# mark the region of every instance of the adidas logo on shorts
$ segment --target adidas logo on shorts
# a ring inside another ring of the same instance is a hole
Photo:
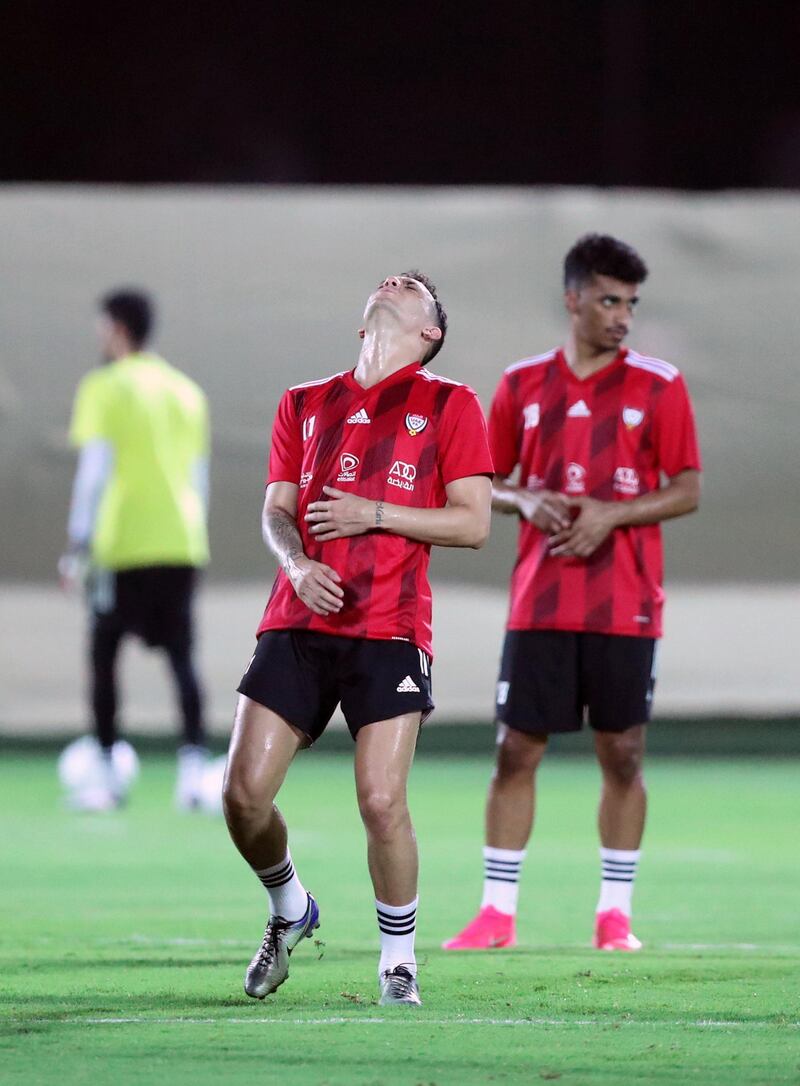
[[[410,676],[406,676],[397,687],[397,692],[420,692],[418,687]]]
[[[371,419],[363,407],[347,419],[347,424],[367,424],[371,423]]]

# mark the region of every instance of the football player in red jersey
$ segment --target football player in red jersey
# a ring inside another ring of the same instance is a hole
[[[511,582],[510,609],[497,692],[498,746],[487,806],[483,898],[479,913],[444,949],[463,950],[514,945],[519,873],[533,824],[535,777],[550,734],[580,730],[585,716],[591,726],[603,780],[599,811],[602,881],[595,921],[594,946],[604,949],[635,950],[641,945],[630,930],[631,898],[647,808],[642,763],[654,683],[656,638],[660,637],[663,596],[660,522],[695,511],[700,497],[700,461],[692,410],[684,380],[672,364],[623,348],[648,269],[632,247],[610,236],[587,235],[578,241],[565,258],[565,303],[570,326],[564,347],[516,363],[506,370],[495,393],[489,427],[495,470],[493,507],[520,519],[518,555]]]
[[[281,399],[274,425],[262,524],[264,541],[281,565],[259,628],[256,651],[241,682],[224,789],[225,814],[233,841],[268,891],[271,914],[262,943],[246,972],[245,991],[261,999],[286,980],[290,951],[318,925],[319,909],[298,878],[288,849],[286,823],[273,803],[296,751],[318,739],[339,703],[355,742],[355,773],[359,807],[367,834],[369,870],[374,887],[381,945],[379,976],[382,1004],[419,1004],[414,947],[417,900],[417,848],[406,800],[406,784],[421,723],[431,711],[431,595],[426,573],[431,545],[480,548],[490,526],[492,465],[483,414],[474,391],[423,368],[442,346],[448,321],[432,283],[421,273],[413,272],[387,277],[369,297],[360,334],[363,342],[355,369],[289,389]]]

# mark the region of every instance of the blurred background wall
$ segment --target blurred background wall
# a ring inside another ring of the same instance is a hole
[[[65,440],[72,395],[80,376],[96,362],[94,301],[110,285],[145,285],[160,302],[159,350],[197,379],[210,395],[213,423],[212,548],[202,630],[213,721],[223,729],[274,569],[258,536],[264,465],[276,402],[285,386],[350,367],[358,354],[357,330],[366,296],[384,274],[418,265],[437,281],[451,321],[446,350],[436,359],[436,371],[474,385],[486,407],[504,366],[561,342],[564,329],[560,277],[563,253],[580,234],[592,228],[617,234],[640,248],[652,270],[630,342],[639,350],[673,361],[685,372],[695,402],[705,461],[705,490],[700,514],[665,526],[667,567],[671,595],[658,704],[661,712],[790,712],[800,700],[794,653],[800,641],[798,575],[797,343],[800,339],[795,272],[800,241],[800,198],[787,194],[674,194],[580,189],[172,187],[8,186],[0,192],[0,452],[3,606],[4,653],[0,667],[0,729],[75,729],[82,721],[82,612],[54,594],[54,566],[62,545],[74,460]],[[492,540],[482,552],[439,551],[431,564],[437,584],[437,688],[441,719],[489,717],[516,527],[510,518],[495,518]],[[127,716],[141,725],[163,721],[169,702],[153,663],[135,656]]]
[[[98,295],[110,286],[133,282],[153,291],[161,305],[157,348],[201,382],[211,398],[214,435],[212,539],[214,580],[262,577],[266,566],[257,526],[272,416],[284,387],[353,366],[360,345],[356,335],[366,296],[385,274],[417,265],[434,277],[451,318],[447,347],[435,362],[438,371],[473,385],[487,407],[504,366],[560,343],[564,329],[560,277],[564,252],[581,233],[593,229],[616,233],[639,248],[652,268],[630,343],[639,350],[672,361],[685,372],[696,405],[707,474],[701,515],[666,526],[668,573],[683,582],[787,582],[798,578],[798,508],[797,435],[800,395],[796,361],[800,330],[796,272],[800,238],[800,198],[792,195],[688,195],[580,190],[464,189],[161,189],[13,187],[0,190],[0,453],[0,493],[4,520],[2,570],[5,579],[48,580],[60,548],[74,459],[65,442],[71,399],[80,376],[95,363],[94,308]],[[515,527],[499,522],[492,544],[479,555],[459,551],[436,555],[438,576],[504,585]]]

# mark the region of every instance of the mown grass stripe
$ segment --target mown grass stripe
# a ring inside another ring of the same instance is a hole
[[[284,1025],[316,1026],[349,1024],[366,1025],[389,1023],[396,1025],[449,1026],[549,1026],[580,1027],[605,1026],[611,1023],[616,1027],[632,1026],[651,1028],[738,1029],[763,1028],[800,1029],[800,1021],[779,1023],[772,1020],[654,1019],[641,1019],[587,1018],[581,1019],[546,1017],[520,1018],[430,1018],[423,1015],[408,1017],[404,1016],[358,1018],[338,1016],[298,1018],[236,1017],[156,1017],[140,1016],[85,1018],[79,1016],[61,1019],[44,1018],[26,1019],[26,1024],[111,1025]]]

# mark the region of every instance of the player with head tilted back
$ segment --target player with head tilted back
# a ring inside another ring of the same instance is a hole
[[[700,461],[691,404],[682,376],[672,364],[623,348],[648,269],[633,248],[609,236],[587,235],[578,241],[565,258],[565,302],[570,326],[564,348],[518,362],[506,369],[495,394],[488,428],[496,472],[492,506],[520,518],[518,555],[511,582],[510,610],[497,691],[498,740],[495,770],[487,798],[483,901],[477,917],[444,947],[453,950],[514,946],[519,875],[533,823],[535,776],[550,734],[577,731],[588,714],[602,775],[599,826],[602,879],[595,921],[594,946],[607,950],[637,950],[641,945],[630,930],[631,900],[645,818],[646,799],[642,763],[654,683],[656,639],[660,637],[663,596],[660,522],[695,511],[700,498]],[[518,466],[518,483],[507,481]]]
[[[270,917],[263,940],[245,975],[245,991],[258,999],[274,991],[287,978],[289,954],[318,926],[319,908],[298,877],[287,843],[287,827],[274,801],[295,753],[320,736],[339,702],[355,742],[355,770],[358,804],[367,835],[368,866],[374,889],[381,948],[379,971],[380,1004],[419,1004],[414,947],[417,901],[417,847],[406,800],[406,785],[420,726],[431,710],[431,593],[426,575],[431,545],[478,548],[489,535],[492,465],[481,407],[472,389],[424,369],[443,344],[447,318],[430,280],[416,271],[387,277],[368,298],[361,335],[363,343],[355,369],[288,389],[275,418],[262,525],[264,540],[281,565],[258,632],[257,648],[241,682],[224,789],[224,805],[231,837],[269,894]]]

